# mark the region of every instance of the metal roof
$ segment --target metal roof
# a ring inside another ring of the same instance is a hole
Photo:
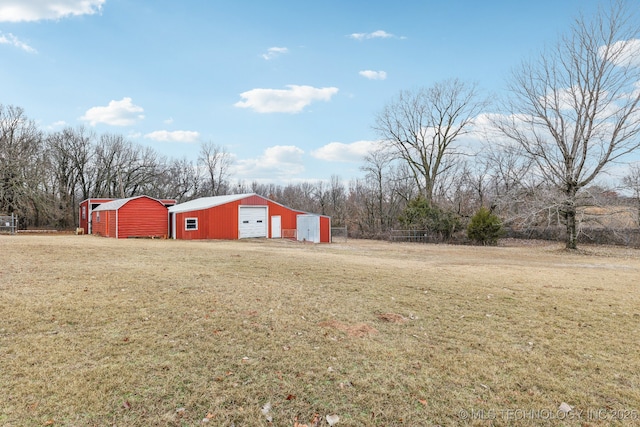
[[[155,199],[148,196],[138,196],[127,198],[114,200],[109,202],[103,203],[96,207],[93,211],[94,212],[100,211],[117,210],[123,206],[130,201],[136,199],[143,197],[150,198],[148,199],[159,201]]]
[[[200,210],[206,209],[243,199],[256,195],[256,193],[249,193],[247,194],[241,194],[206,197],[197,199],[174,205],[168,208],[170,213],[177,213]]]

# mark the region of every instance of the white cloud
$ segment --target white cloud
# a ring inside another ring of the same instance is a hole
[[[155,141],[172,142],[192,143],[198,141],[200,137],[200,133],[196,131],[171,131],[161,130],[159,131],[155,131],[144,135],[145,138],[155,140]]]
[[[371,80],[385,80],[388,74],[384,71],[380,71],[364,70],[365,71],[360,71],[359,74],[364,77]]]
[[[266,60],[270,60],[283,54],[287,54],[288,52],[288,48],[284,47],[272,47],[268,49],[266,53],[262,54],[262,57]]]
[[[175,120],[171,117],[165,120],[164,121],[165,124],[172,124],[174,121]]]
[[[29,53],[37,53],[37,50],[25,43],[19,40],[17,37],[10,33],[6,34],[0,34],[0,44],[8,44],[23,50]]]
[[[616,65],[626,67],[640,67],[640,39],[629,39],[631,40],[618,41],[609,46],[604,46],[600,47],[599,52],[601,56],[606,52],[609,56],[613,55],[612,62]]]
[[[303,85],[288,85],[286,90],[272,89],[255,89],[239,94],[245,101],[239,101],[233,105],[242,108],[250,108],[259,113],[273,113],[277,112],[294,113],[300,112],[307,106],[316,100],[325,101],[329,101],[333,95],[338,92],[338,88],[333,87],[319,88]]]
[[[327,161],[342,162],[361,162],[364,157],[379,146],[379,142],[363,140],[348,144],[337,142],[332,142],[310,153],[314,158]]]
[[[23,22],[60,19],[65,17],[99,13],[106,0],[58,0],[54,1],[48,0],[2,0],[0,3],[0,22]]]
[[[274,146],[266,149],[260,157],[252,159],[236,160],[233,167],[233,174],[241,179],[273,182],[279,180],[289,180],[300,173],[304,172],[303,157],[304,151],[296,146]]]
[[[349,37],[359,41],[371,39],[382,38],[399,38],[403,39],[406,37],[399,37],[382,30],[378,30],[370,33],[354,33],[349,35]]]
[[[44,126],[48,131],[55,131],[63,128],[69,125],[64,120],[60,120]]]
[[[134,105],[131,98],[126,97],[119,101],[111,100],[107,106],[91,107],[79,120],[88,121],[92,127],[99,123],[103,123],[114,126],[129,126],[140,120],[144,119],[144,115],[140,114],[145,110],[142,107]]]

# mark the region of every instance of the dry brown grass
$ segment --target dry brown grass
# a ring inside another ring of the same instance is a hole
[[[155,240],[122,240],[70,235],[64,236],[0,236],[0,426],[193,426],[198,425],[239,426],[277,425],[308,424],[319,413],[319,425],[328,425],[325,415],[338,414],[340,426],[525,425],[640,425],[640,252],[614,248],[588,248],[572,254],[553,244],[524,247],[465,247],[358,241],[329,245],[306,245],[283,241],[190,242]],[[564,401],[575,408],[560,423],[558,409]],[[269,402],[271,407],[265,416],[260,409]]]

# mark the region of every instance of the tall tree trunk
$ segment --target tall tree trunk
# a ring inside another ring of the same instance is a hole
[[[570,190],[566,192],[567,198],[564,203],[563,212],[566,228],[566,249],[577,250],[577,236],[576,213],[576,205],[575,201],[576,195],[576,191]]]

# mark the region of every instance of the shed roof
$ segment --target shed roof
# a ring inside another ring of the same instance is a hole
[[[117,210],[123,206],[130,201],[135,199],[142,198],[146,198],[157,201],[161,203],[159,200],[152,198],[148,196],[142,195],[143,196],[138,196],[127,198],[119,199],[104,203],[101,204],[93,210],[95,212],[100,211],[104,211]]]
[[[249,193],[247,194],[223,195],[221,196],[205,197],[177,204],[168,208],[170,213],[177,213],[193,211],[206,209],[232,202],[256,195],[255,193]]]

